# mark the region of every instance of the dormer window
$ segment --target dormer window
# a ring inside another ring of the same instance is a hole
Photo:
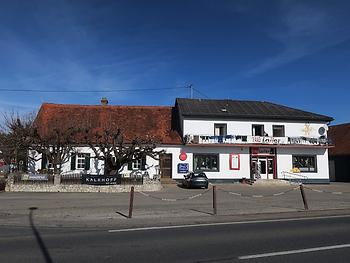
[[[214,124],[214,135],[217,136],[226,136],[227,134],[227,124]]]

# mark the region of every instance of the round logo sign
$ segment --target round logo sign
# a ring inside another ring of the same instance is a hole
[[[185,161],[187,159],[187,155],[186,152],[181,152],[179,156],[179,158],[181,161]]]

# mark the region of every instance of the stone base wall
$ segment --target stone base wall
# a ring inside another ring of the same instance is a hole
[[[63,184],[14,184],[13,178],[9,177],[7,181],[5,191],[8,192],[94,192],[109,193],[126,192],[130,192],[132,185],[98,185],[76,184],[67,185]],[[162,187],[159,181],[155,181],[146,179],[143,185],[134,185],[135,191],[159,191]]]

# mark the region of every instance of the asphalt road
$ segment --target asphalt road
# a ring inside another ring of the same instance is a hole
[[[29,217],[30,227],[11,227],[0,226],[0,262],[144,262],[276,262],[350,262],[350,216],[333,216],[318,218],[309,218],[257,221],[248,223],[230,222],[203,225],[169,226],[162,228],[129,229],[120,230],[117,226],[113,229],[45,228],[41,228],[35,225],[35,211]]]

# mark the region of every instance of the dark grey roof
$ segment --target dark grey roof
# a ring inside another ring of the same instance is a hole
[[[176,104],[181,115],[189,117],[214,118],[249,119],[262,119],[267,120],[271,119],[276,120],[292,120],[315,121],[323,121],[328,122],[333,120],[333,118],[328,116],[317,114],[280,105],[268,102],[258,101],[225,100],[196,99],[176,98]]]

